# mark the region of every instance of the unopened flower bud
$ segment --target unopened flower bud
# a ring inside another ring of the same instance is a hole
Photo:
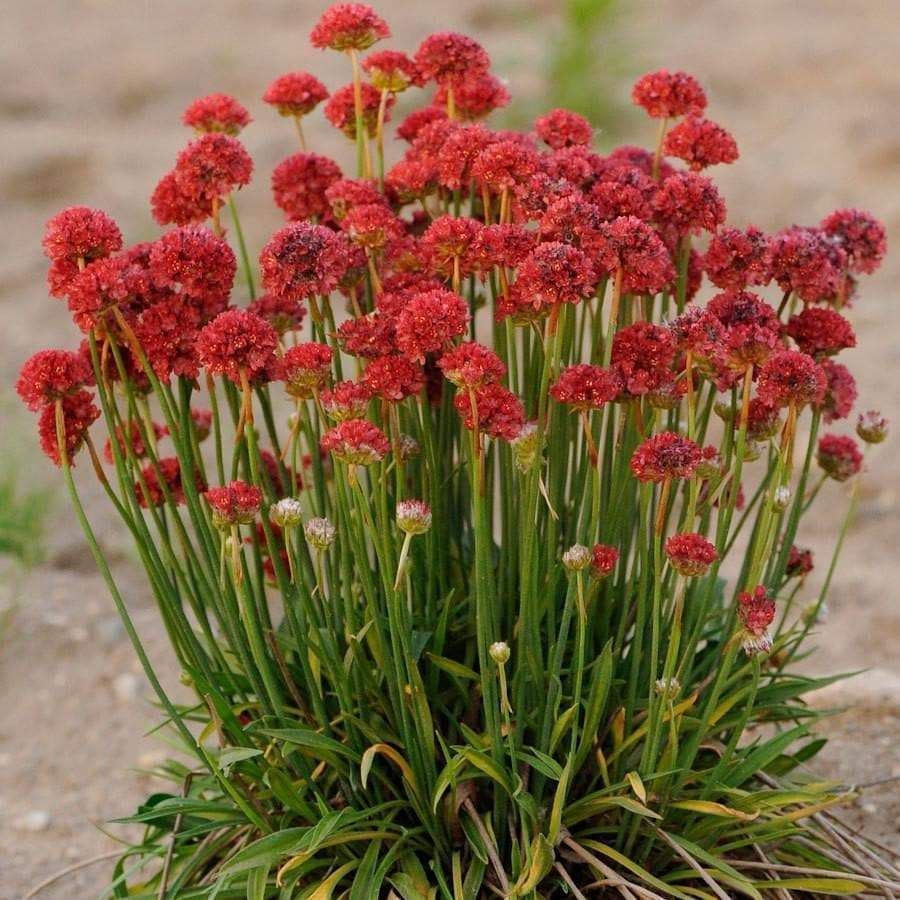
[[[753,462],[759,459],[761,454],[761,450],[759,444],[754,441],[747,441],[744,448],[743,458],[744,462]]]
[[[419,442],[409,434],[401,434],[399,439],[398,452],[401,461],[407,461],[420,455],[421,449]]]
[[[502,640],[491,644],[489,648],[489,654],[492,660],[499,665],[505,664],[510,658],[511,652],[508,644]]]
[[[696,471],[696,476],[702,480],[709,480],[718,477],[721,473],[721,456],[718,449],[711,445],[703,448],[701,461],[698,465]]]
[[[656,694],[669,700],[674,700],[680,692],[681,688],[681,684],[677,678],[673,677],[667,679],[663,678],[657,679],[654,685],[654,690]]]
[[[859,415],[856,430],[859,437],[865,442],[871,444],[877,444],[882,442],[886,439],[888,431],[888,420],[881,415],[881,413],[875,410],[870,410]]]
[[[288,426],[290,431],[294,431],[298,427],[300,419],[298,412],[292,412],[288,417]]]
[[[523,473],[530,471],[536,462],[538,451],[538,431],[536,422],[528,422],[523,425],[518,434],[511,443],[515,463],[519,471]]]
[[[585,569],[591,564],[592,558],[591,550],[585,546],[580,544],[576,544],[563,553],[562,560],[564,567],[570,571],[580,571]]]
[[[193,677],[186,671],[182,671],[179,676],[179,680],[181,684],[188,687],[192,687],[194,683]]]
[[[777,511],[784,511],[789,505],[791,498],[791,491],[788,486],[783,485],[776,488],[773,494],[772,501],[773,508]]]
[[[727,423],[733,421],[733,409],[731,404],[723,401],[717,401],[714,405],[714,412],[721,420]]]
[[[302,520],[302,507],[300,502],[293,498],[284,498],[271,505],[269,513],[270,521],[274,524],[282,528],[287,528],[296,526],[300,524]]]
[[[431,528],[432,520],[432,513],[429,505],[419,500],[406,500],[398,503],[396,509],[396,518],[397,524],[401,531],[411,535],[417,535],[425,533]]]
[[[328,519],[317,517],[308,520],[304,527],[304,532],[308,543],[318,550],[325,550],[332,544],[336,536],[336,528]]]

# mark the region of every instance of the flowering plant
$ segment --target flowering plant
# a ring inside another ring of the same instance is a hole
[[[238,137],[251,115],[235,98],[217,94],[192,102],[183,120],[197,132],[152,194],[153,216],[168,229],[158,240],[124,249],[120,229],[102,211],[65,209],[46,228],[50,293],[65,300],[84,339],[78,350],[41,350],[24,365],[17,390],[39,417],[40,446],[62,471],[77,517],[184,757],[158,769],[176,784],[127,819],[147,829],[116,866],[113,895],[127,897],[552,897],[593,893],[677,898],[890,892],[899,875],[872,844],[854,837],[829,811],[852,793],[810,778],[804,765],[821,747],[804,694],[828,681],[796,674],[834,573],[807,606],[799,601],[813,558],[796,544],[803,518],[828,480],[853,480],[837,551],[851,517],[864,456],[855,438],[819,431],[850,416],[857,394],[852,374],[833,358],[856,341],[846,313],[856,299],[858,277],[876,269],[885,251],[884,228],[866,212],[839,209],[816,227],[790,227],[775,235],[727,226],[725,204],[705,169],[738,159],[735,138],[705,116],[707,95],[689,74],[655,71],[636,82],[633,101],[659,122],[655,149],[592,150],[593,128],[575,112],[551,110],[526,133],[491,130],[482,121],[509,98],[482,46],[456,33],[430,35],[414,55],[369,49],[390,31],[372,8],[345,3],[328,8],[311,33],[312,45],[347,54],[353,80],[332,93],[305,71],[278,77],[263,99],[295,124],[302,150],[276,166],[271,190],[286,219],[252,264],[234,199],[254,168]],[[134,540],[193,701],[179,702],[160,684],[81,504],[72,469],[83,455]],[[301,121],[323,102],[326,118],[356,146],[356,178],[307,148]],[[403,154],[388,168],[387,130],[398,93],[431,84],[435,97],[396,127]],[[887,423],[872,411],[859,416],[858,436],[866,446],[883,440]],[[101,448],[91,428],[100,419],[108,436]]]

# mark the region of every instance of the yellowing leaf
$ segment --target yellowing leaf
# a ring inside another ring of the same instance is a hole
[[[646,789],[639,774],[635,771],[627,773],[626,777],[633,791],[642,803],[646,804],[647,800],[647,796]]]
[[[758,816],[759,812],[747,813],[716,802],[700,800],[684,800],[671,803],[671,807],[715,816],[736,818],[745,821],[754,821]]]

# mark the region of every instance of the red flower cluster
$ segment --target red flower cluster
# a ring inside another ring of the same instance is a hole
[[[328,92],[324,85],[314,76],[305,72],[291,72],[280,76],[271,83],[263,95],[263,101],[276,107],[282,116],[301,117],[310,113],[320,103],[328,98]]]
[[[65,438],[64,449],[67,460],[71,463],[74,456],[84,443],[89,427],[100,415],[100,411],[93,402],[91,394],[85,390],[77,390],[58,400],[62,413],[62,425]],[[62,465],[58,436],[56,416],[56,403],[43,406],[38,417],[38,429],[40,445],[44,453],[58,466]]]
[[[765,586],[759,584],[752,592],[746,591],[740,593],[738,599],[738,612],[743,627],[752,637],[759,638],[763,637],[774,620],[776,608],[774,600],[769,596]]]
[[[538,137],[552,149],[557,150],[564,147],[581,145],[588,146],[592,142],[594,129],[588,120],[576,113],[565,109],[557,108],[535,119],[535,131]]]
[[[830,302],[839,297],[844,285],[844,273],[847,267],[847,255],[838,242],[830,237],[823,230],[796,226],[778,233],[773,239],[772,246],[773,255],[772,274],[784,292],[794,292],[802,300],[809,303]]]
[[[803,311],[790,319],[785,328],[785,333],[793,339],[800,350],[816,358],[835,355],[844,349],[856,346],[856,337],[850,322],[839,313],[829,308],[813,307],[806,307]]]
[[[231,135],[236,135],[252,121],[248,110],[232,96],[221,93],[214,93],[194,100],[184,111],[182,120],[185,125],[201,132],[221,132]]]
[[[656,195],[654,205],[658,220],[679,235],[698,233],[703,230],[713,232],[725,221],[726,207],[717,189],[711,180],[693,172],[683,173],[679,172],[666,177]]]
[[[826,377],[826,387],[822,402],[816,406],[823,412],[824,422],[830,423],[847,417],[852,411],[858,395],[856,381],[846,366],[828,359],[824,359],[821,364]]]
[[[886,232],[883,224],[865,211],[854,209],[841,209],[832,213],[823,220],[820,226],[825,234],[838,242],[848,259],[848,268],[853,272],[870,274],[880,266],[886,252]]]
[[[219,529],[228,529],[236,525],[251,524],[259,513],[262,502],[262,492],[258,487],[241,480],[236,480],[224,486],[210,488],[204,493],[212,513],[213,524]]]
[[[320,398],[323,408],[328,416],[335,421],[339,422],[351,419],[360,419],[365,417],[369,402],[372,397],[372,392],[368,385],[351,381],[342,381],[337,383],[331,389],[324,389],[321,393]]]
[[[324,108],[325,116],[333,126],[339,129],[351,140],[356,140],[356,114],[354,92],[354,86],[350,84],[336,90],[328,100]],[[362,120],[365,133],[370,137],[374,137],[377,129],[379,107],[381,103],[381,92],[365,81],[361,86],[362,111]],[[388,96],[385,108],[385,122],[391,121],[389,112],[395,101],[393,94]]]
[[[382,460],[390,450],[389,442],[382,431],[369,421],[361,419],[350,419],[341,422],[323,435],[320,443],[322,450],[331,453],[342,462],[352,465],[368,465]]]
[[[687,577],[696,577],[704,575],[712,564],[719,558],[714,545],[701,534],[697,533],[680,533],[667,538],[665,545],[665,553],[674,569],[680,574]]]
[[[429,36],[422,41],[415,55],[415,62],[423,78],[436,81],[440,84],[452,84],[486,73],[490,67],[490,58],[484,49],[473,39],[465,35],[452,32],[438,32]]]
[[[285,381],[287,394],[296,399],[307,399],[312,397],[327,384],[330,377],[333,352],[328,345],[308,341],[291,347],[271,366],[271,373],[275,380]]]
[[[47,349],[38,352],[28,359],[22,367],[16,385],[17,392],[27,407],[33,411],[38,411],[42,408],[77,392],[84,387],[93,383],[94,378],[89,359],[83,354],[64,350]]]
[[[810,404],[820,403],[823,399],[826,387],[826,378],[822,367],[811,357],[799,351],[783,350],[772,355],[761,367],[757,384],[758,397],[769,406],[780,408],[791,406],[798,408]]]
[[[400,93],[410,86],[421,84],[422,80],[416,64],[404,52],[389,50],[385,50],[370,54],[362,61],[362,67],[368,74],[374,87],[380,91],[386,91],[390,93]]]
[[[459,392],[454,399],[454,404],[462,419],[464,426],[470,430],[476,430],[490,437],[512,442],[518,436],[525,422],[524,410],[521,401],[510,391],[498,384],[489,384],[474,391]]]
[[[635,476],[643,482],[660,482],[673,478],[692,478],[702,460],[702,450],[694,441],[672,432],[662,432],[647,439],[635,451],[631,460],[631,469]]]
[[[329,187],[342,178],[342,173],[338,165],[331,159],[314,153],[298,153],[285,159],[274,169],[271,182],[272,192],[276,205],[284,211],[289,221],[297,221],[314,217],[321,219],[329,215],[331,211],[326,192]]]
[[[689,117],[673,128],[666,136],[662,150],[668,155],[683,159],[693,171],[698,171],[713,165],[734,163],[739,157],[737,145],[734,139],[726,129],[709,120],[696,117]]]
[[[250,311],[238,309],[231,309],[222,313],[199,331],[196,343],[199,361],[211,374],[222,375],[237,383],[241,382],[243,376],[252,381],[267,373],[273,361],[278,342],[278,335],[269,323]]]
[[[655,230],[635,216],[621,216],[600,227],[600,239],[597,250],[600,262],[610,273],[621,269],[623,274],[622,289],[629,293],[656,293],[675,279],[675,270],[668,250]]]
[[[640,322],[622,329],[614,336],[611,357],[612,366],[621,383],[622,390],[633,396],[639,396],[658,391],[671,384],[674,378],[672,367],[677,352],[672,332],[665,327],[647,322]]]
[[[752,226],[743,231],[732,228],[721,229],[712,239],[703,258],[703,267],[711,282],[720,288],[742,290],[748,287],[767,284],[771,279],[772,253],[768,237],[760,230]]]
[[[425,385],[425,375],[421,366],[402,356],[382,356],[372,360],[366,368],[363,378],[363,383],[373,395],[387,401],[397,402],[419,393]]]
[[[506,373],[506,367],[497,354],[491,349],[475,342],[464,342],[453,349],[444,353],[438,361],[438,365],[446,378],[458,388],[468,390],[477,390],[489,384],[501,382]]]
[[[310,33],[310,40],[313,46],[320,49],[328,48],[340,51],[365,50],[377,41],[390,36],[390,31],[386,23],[367,5],[355,3],[339,3],[327,8]]]
[[[412,360],[424,362],[426,354],[439,352],[454,339],[464,334],[469,321],[469,308],[462,298],[448,290],[437,289],[415,295],[396,317],[396,338],[398,349]]]
[[[598,544],[592,548],[591,555],[591,569],[592,573],[596,578],[601,579],[608,577],[614,571],[620,555],[618,549],[610,545]]]
[[[571,406],[576,410],[598,409],[607,403],[615,400],[621,389],[621,381],[616,372],[597,366],[585,364],[578,364],[567,368],[560,375],[557,381],[550,389],[550,395],[559,402]]]
[[[304,299],[317,294],[327,294],[334,290],[345,273],[350,260],[348,247],[344,238],[326,227],[305,222],[288,224],[273,235],[260,254],[260,265],[264,287],[275,295],[295,299]]]
[[[829,434],[821,437],[818,443],[817,452],[817,462],[825,474],[837,481],[842,482],[859,473],[862,467],[863,457],[856,440],[852,437]]]
[[[706,94],[694,77],[684,72],[669,72],[664,69],[643,75],[635,84],[632,91],[632,99],[635,104],[644,108],[652,118],[672,118],[687,115],[701,115],[707,106]]]
[[[104,212],[82,206],[75,206],[64,209],[47,222],[42,242],[45,255],[56,265],[69,264],[76,268],[119,251],[122,247],[122,235],[116,223]]]

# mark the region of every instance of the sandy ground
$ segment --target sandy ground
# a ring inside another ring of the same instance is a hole
[[[45,297],[39,241],[43,222],[59,208],[78,201],[105,208],[119,221],[131,241],[154,235],[145,200],[185,138],[177,119],[187,101],[211,90],[231,91],[249,104],[258,123],[245,134],[259,173],[241,200],[252,245],[258,246],[279,222],[267,196],[268,172],[293,146],[289,130],[256,100],[272,76],[292,68],[313,68],[334,88],[346,79],[341,59],[307,49],[306,35],[320,4],[298,0],[9,0],[0,37],[0,123],[4,139],[0,175],[4,232],[0,247],[0,384],[9,385],[24,358],[39,347],[75,341],[63,310]],[[896,247],[900,240],[900,69],[896,65],[900,34],[896,0],[757,0],[632,0],[597,48],[625,60],[617,97],[624,102],[631,79],[650,67],[687,68],[704,81],[711,98],[711,114],[734,130],[743,154],[739,164],[717,175],[736,223],[752,222],[769,229],[795,221],[812,224],[838,205],[868,207],[888,223]],[[25,578],[4,579],[0,621],[0,741],[0,899],[11,900],[57,869],[115,848],[98,826],[131,811],[152,785],[135,771],[166,751],[157,739],[142,736],[157,718],[106,594],[58,497],[54,497],[49,559]],[[896,597],[900,475],[890,446],[872,459],[860,512],[833,587],[831,612],[810,665],[817,671],[869,669],[868,673],[816,699],[822,706],[856,705],[827,726],[832,739],[818,770],[843,783],[869,783],[900,775],[895,749],[900,721],[899,617]],[[440,26],[468,31],[483,39],[516,97],[534,97],[557,7],[502,0],[487,11],[471,0],[439,10]],[[878,276],[869,280],[854,315],[861,348],[846,355],[860,382],[862,401],[900,421],[898,306],[892,288],[900,274],[900,252],[895,252]],[[150,652],[167,684],[178,676],[128,548],[94,491],[88,499]],[[849,816],[882,839],[897,844],[900,796],[890,783],[867,789]],[[4,454],[23,445],[22,478],[56,485],[50,466],[38,458],[6,388],[1,388]],[[439,22],[433,5],[392,0],[378,4],[395,29],[395,46],[411,47]],[[801,537],[825,559],[846,495],[839,487],[827,487],[820,516]],[[109,870],[101,863],[43,893],[46,898],[96,897]],[[337,137],[321,129],[314,136],[317,149],[350,155]],[[651,140],[636,114],[626,121],[629,140]]]

